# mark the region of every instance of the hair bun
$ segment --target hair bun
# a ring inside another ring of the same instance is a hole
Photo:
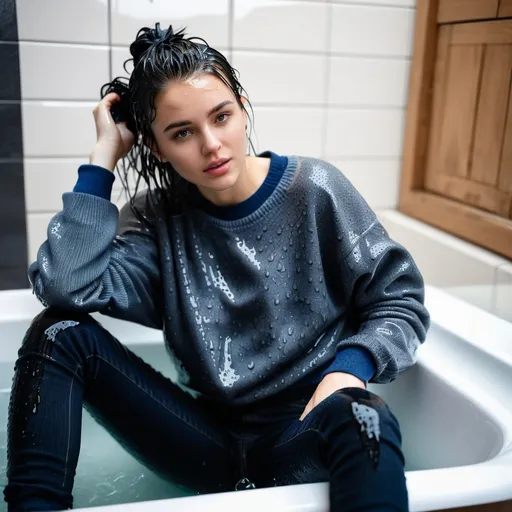
[[[133,58],[135,67],[149,49],[155,46],[166,43],[169,44],[178,39],[183,39],[183,29],[175,34],[171,24],[167,30],[162,30],[160,27],[160,23],[157,22],[154,28],[145,27],[141,28],[137,34],[135,41],[130,46],[130,52]]]

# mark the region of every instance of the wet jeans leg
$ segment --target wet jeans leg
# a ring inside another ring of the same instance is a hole
[[[254,476],[257,487],[279,485],[288,485],[300,483],[329,482],[330,512],[408,512],[408,498],[404,468],[404,459],[401,449],[401,435],[398,421],[383,400],[372,392],[358,388],[346,388],[336,392],[318,405],[302,421],[294,420],[278,438],[270,441],[264,439],[255,444],[249,455],[256,472]]]
[[[176,483],[199,492],[212,492],[233,489],[234,482],[224,426],[214,419],[214,412],[187,394],[125,347],[88,315],[47,309],[34,320],[23,342],[16,365],[9,412],[7,485],[4,492],[9,511],[56,510],[71,508],[73,484],[80,446],[82,405],[122,443],[124,447],[152,469]]]

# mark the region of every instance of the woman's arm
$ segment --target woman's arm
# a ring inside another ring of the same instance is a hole
[[[80,192],[64,193],[63,198],[63,210],[52,219],[48,228],[47,239],[39,249],[36,262],[29,267],[29,277],[36,295],[45,305],[87,312],[97,311],[116,317],[160,329],[162,323],[161,304],[161,288],[157,246],[154,234],[133,215],[128,204],[119,213],[115,205],[100,194],[106,185],[101,186],[101,180],[108,180],[111,175],[107,170],[93,166],[84,166],[75,190],[81,190],[87,182],[95,184],[89,193]],[[91,182],[91,173],[96,175]]]
[[[333,166],[326,164],[325,170],[331,192],[329,207],[323,212],[329,216],[323,225],[330,225],[333,233],[329,234],[333,240],[341,240],[334,260],[339,276],[339,292],[356,317],[357,333],[339,342],[338,347],[339,353],[332,365],[324,374],[341,369],[359,377],[367,371],[372,374],[370,381],[382,383],[392,381],[403,371],[415,363],[417,349],[425,340],[430,321],[430,317],[424,305],[424,281],[411,255],[402,245],[391,239],[367,203],[344,175]],[[344,358],[345,353],[358,364],[351,370],[351,360]],[[373,359],[373,368],[367,364],[369,356]]]

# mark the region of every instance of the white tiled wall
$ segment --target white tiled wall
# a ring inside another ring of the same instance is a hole
[[[74,186],[77,166],[86,161],[95,141],[95,132],[92,111],[102,85],[115,76],[124,75],[123,63],[129,56],[129,46],[139,29],[160,22],[163,29],[172,24],[175,29],[186,26],[189,34],[202,37],[225,54],[241,73],[241,81],[248,93],[255,111],[255,144],[258,151],[269,149],[286,154],[295,153],[324,158],[339,166],[355,184],[374,208],[395,208],[397,203],[402,137],[412,39],[415,0],[329,1],[323,0],[46,0],[17,0],[20,48],[26,201],[28,219],[29,259],[33,260],[39,245],[45,239],[48,220],[61,208],[61,194]]]

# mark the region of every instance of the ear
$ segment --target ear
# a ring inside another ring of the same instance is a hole
[[[151,141],[146,140],[146,145],[150,150],[152,154],[158,161],[162,163],[166,163],[168,161],[160,154],[156,141],[151,142]]]
[[[241,95],[240,96],[240,101],[241,101],[243,106],[245,107],[247,105],[248,99],[245,97]],[[248,115],[248,114],[244,107],[243,112],[245,119],[245,127],[247,131]]]

